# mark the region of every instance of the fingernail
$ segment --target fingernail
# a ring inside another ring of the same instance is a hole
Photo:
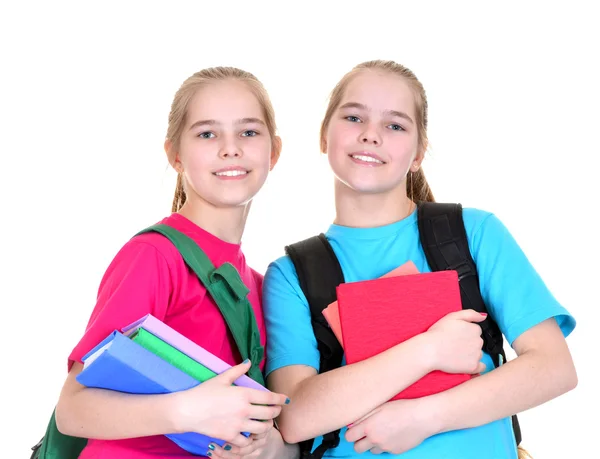
[[[206,455],[209,457],[212,457],[212,452],[209,450]]]
[[[291,401],[290,398],[286,398],[285,403],[286,405],[290,404]]]
[[[487,317],[488,314],[486,313],[480,313],[483,317]]]
[[[245,359],[243,362],[243,364],[247,364],[251,362],[250,361],[249,359]]]
[[[215,445],[213,444],[209,444],[209,449],[214,451],[215,449]]]
[[[225,451],[228,451],[232,449],[232,446],[230,445],[225,445],[224,448]]]

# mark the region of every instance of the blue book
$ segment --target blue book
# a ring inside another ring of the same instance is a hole
[[[87,387],[105,389],[134,394],[165,394],[189,389],[201,383],[122,334],[116,330],[83,357],[84,366],[83,370],[76,378],[79,383]],[[215,443],[222,447],[225,441],[197,433],[188,432],[180,434],[165,434],[168,438],[185,450],[193,454],[205,456],[208,451],[209,443]]]

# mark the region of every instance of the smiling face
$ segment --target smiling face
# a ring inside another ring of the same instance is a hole
[[[348,187],[360,193],[384,193],[393,191],[405,186],[405,179],[409,170],[417,171],[423,156],[419,151],[419,134],[417,125],[415,95],[403,77],[379,70],[360,70],[348,83],[337,108],[333,112],[325,133],[325,149],[332,169],[337,179]]]
[[[187,108],[186,123],[182,130],[174,168],[185,176],[187,200],[191,202],[199,200],[218,208],[243,206],[251,200],[264,184],[269,171],[276,162],[279,151],[269,131],[261,105],[246,83],[232,79],[208,83],[196,91]]]

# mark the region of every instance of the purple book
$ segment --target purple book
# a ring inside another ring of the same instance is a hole
[[[142,328],[158,337],[170,345],[215,373],[220,374],[232,367],[222,360],[150,314],[147,315],[127,326],[122,329],[123,334],[129,335],[139,328]],[[265,391],[269,390],[244,374],[233,383],[236,385]]]

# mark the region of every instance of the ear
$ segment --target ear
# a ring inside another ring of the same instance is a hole
[[[282,148],[282,141],[280,137],[279,136],[275,136],[275,137],[272,144],[272,148],[270,164],[270,170],[272,170],[275,166],[280,156]]]
[[[325,137],[323,137],[320,142],[321,153],[323,154],[327,154],[327,141]]]
[[[173,151],[173,147],[172,142],[167,138],[164,143],[164,149],[167,155],[170,164],[176,172],[180,173],[184,171],[180,160],[179,153]]]
[[[427,145],[425,145],[417,151],[417,153],[410,166],[410,171],[414,173],[418,171],[421,166],[421,164],[424,159],[425,152],[427,148]]]

